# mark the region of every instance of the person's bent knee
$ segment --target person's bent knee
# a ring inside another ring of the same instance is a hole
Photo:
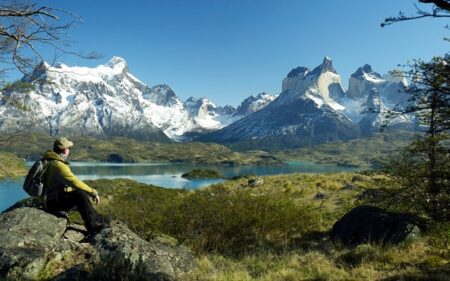
[[[88,194],[84,191],[78,189],[71,192],[74,199],[78,201],[80,201],[89,202],[90,204],[89,198]]]

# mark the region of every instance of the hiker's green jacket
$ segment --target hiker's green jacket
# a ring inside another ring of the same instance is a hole
[[[90,187],[86,184],[77,178],[72,172],[69,166],[69,163],[56,153],[52,151],[47,151],[45,154],[43,159],[50,161],[44,180],[44,185],[47,191],[47,201],[52,200],[58,200],[59,195],[64,192],[70,192],[76,189],[80,189],[85,191],[92,196],[96,196],[98,194],[96,190]]]

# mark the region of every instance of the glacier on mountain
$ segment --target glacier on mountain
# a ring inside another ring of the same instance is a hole
[[[0,97],[0,131],[10,131],[32,126],[33,130],[45,132],[51,135],[59,135],[128,136],[145,139],[167,140],[167,136],[174,140],[183,140],[188,132],[204,133],[219,129],[243,117],[236,113],[236,109],[230,106],[221,107],[217,106],[206,98],[199,99],[191,98],[183,103],[168,85],[157,85],[150,88],[130,73],[126,61],[119,57],[114,57],[105,64],[93,68],[77,66],[73,67],[60,63],[52,67],[44,61],[34,70],[32,77],[36,79],[32,81],[27,77],[22,78],[22,82],[29,82],[33,84],[32,90],[25,95],[19,91],[4,91]],[[22,108],[27,108],[31,110],[21,110],[18,105]]]
[[[282,93],[264,108],[224,128],[204,136],[199,140],[226,143],[246,143],[250,147],[256,144],[270,149],[275,147],[274,143],[285,143],[282,147],[307,145],[332,141],[349,139],[372,133],[378,130],[390,119],[390,126],[395,125],[402,128],[412,127],[413,121],[412,116],[399,115],[395,118],[388,118],[398,105],[409,103],[405,91],[406,83],[405,79],[392,76],[382,76],[377,73],[368,65],[359,68],[350,78],[349,91],[344,91],[339,74],[335,70],[329,57],[325,57],[322,63],[313,69],[303,66],[295,68],[289,72],[282,82]]]
[[[149,87],[130,73],[126,61],[119,57],[113,57],[108,63],[92,68],[66,65],[61,63],[51,66],[43,61],[34,71],[33,76],[38,79],[31,81],[25,76],[22,81],[32,83],[31,90],[25,94],[19,91],[7,90],[0,94],[0,131],[7,132],[25,128],[56,135],[128,136],[136,138],[163,141],[182,141],[196,138],[207,141],[228,142],[265,139],[269,142],[275,138],[292,138],[294,143],[313,143],[354,138],[362,134],[369,134],[379,129],[398,105],[408,104],[408,96],[405,91],[406,79],[393,75],[381,75],[373,71],[370,65],[361,66],[350,77],[348,91],[343,90],[340,76],[334,68],[330,57],[325,57],[322,63],[313,69],[303,66],[292,69],[282,81],[282,92],[276,96],[262,93],[248,97],[236,108],[229,106],[218,106],[207,98],[190,98],[183,102],[169,86],[164,84]],[[400,115],[390,120],[392,125],[404,128],[411,127],[414,122],[413,116]]]

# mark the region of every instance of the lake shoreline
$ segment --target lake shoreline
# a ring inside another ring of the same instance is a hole
[[[152,162],[138,163],[115,163],[88,161],[90,162],[71,161],[71,168],[73,172],[79,179],[84,180],[113,179],[123,178],[168,189],[197,189],[216,184],[235,177],[244,175],[267,176],[284,174],[303,173],[329,173],[348,172],[357,171],[353,168],[345,168],[334,165],[323,165],[310,162],[291,162],[281,166],[265,165],[267,166],[257,165],[236,166],[222,165],[212,165],[193,163]],[[27,196],[22,187],[23,177],[10,180],[3,180],[1,187],[0,194],[6,194],[1,197],[12,196],[14,202],[1,200],[6,204],[10,205],[19,199],[23,199]],[[188,180],[181,175],[194,169],[209,169],[217,169],[224,177],[224,179],[196,179]],[[27,161],[27,167],[31,166],[35,162]]]

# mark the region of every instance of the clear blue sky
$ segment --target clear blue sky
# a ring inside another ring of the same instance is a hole
[[[315,0],[132,0],[120,1],[116,0],[102,1],[85,0],[69,1],[41,1],[39,2],[70,11],[82,17],[84,22],[68,32],[73,40],[72,49],[84,51],[97,51],[103,55],[102,60],[88,61],[73,57],[64,57],[60,60],[69,65],[93,66],[105,63],[113,56],[126,58],[131,73],[149,86],[164,83],[172,87],[178,96],[184,100],[190,96],[208,98],[220,105],[230,104],[236,106],[247,96],[265,91],[272,94],[280,93],[282,80],[292,68],[299,66],[316,67],[326,55],[331,58],[346,87],[350,76],[359,66],[369,62],[377,72],[382,74],[414,58],[430,59],[433,55],[442,55],[449,50],[450,44],[441,39],[450,33],[444,26],[450,23],[450,19],[426,19],[404,22],[381,28],[380,24],[386,16],[394,16],[401,10],[409,14],[415,13],[414,0]],[[429,4],[420,7],[431,8]]]

